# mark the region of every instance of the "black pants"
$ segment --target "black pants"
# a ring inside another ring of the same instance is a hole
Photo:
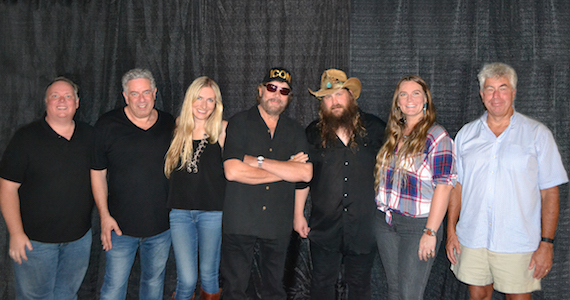
[[[344,262],[344,281],[348,288],[348,299],[371,299],[371,270],[376,251],[372,251],[367,254],[357,254],[343,253],[339,251],[331,251],[323,248],[312,242],[310,242],[310,248],[313,267],[311,287],[311,299],[316,300],[321,300],[336,299],[336,284],[339,272]]]
[[[254,247],[258,241],[260,256],[259,269],[262,280],[262,286],[260,290],[262,300],[282,300],[286,299],[286,295],[283,284],[284,269],[288,245],[290,240],[290,236],[286,236],[278,239],[263,239],[253,236],[227,234],[223,234],[222,239],[222,247],[221,274],[224,280],[223,293],[224,300],[244,300],[248,298],[246,293],[248,286],[253,263]]]

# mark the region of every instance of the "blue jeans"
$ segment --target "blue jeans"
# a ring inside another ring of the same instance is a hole
[[[23,261],[21,265],[14,262],[14,269],[16,285],[16,291],[17,299],[48,299],[58,300],[77,299],[77,292],[81,285],[88,267],[92,240],[92,233],[90,229],[85,235],[78,240],[66,243],[48,243],[31,241],[33,249],[31,251],[26,248],[27,261]]]
[[[428,218],[416,218],[404,216],[396,213],[392,213],[392,226],[388,225],[385,220],[385,214],[378,210],[375,215],[374,222],[374,228],[376,240],[382,264],[386,274],[388,285],[388,299],[393,300],[423,299],[425,288],[436,256],[442,239],[442,225],[437,230],[436,255],[427,261],[420,260],[418,256],[419,242],[426,224]]]
[[[163,291],[165,270],[171,244],[171,240],[170,229],[164,232],[147,238],[132,237],[126,235],[118,236],[113,230],[111,234],[112,249],[106,252],[106,267],[103,285],[101,289],[101,299],[107,299],[112,300],[121,299],[125,299],[126,295],[129,275],[138,249],[140,253],[141,274],[139,296],[141,300],[151,299],[155,300],[163,298]]]
[[[201,289],[208,293],[219,293],[219,275],[222,217],[222,211],[206,211],[194,210],[172,209],[170,213],[170,224],[173,248],[175,256],[177,272],[177,283],[175,297],[177,299],[188,299],[192,298],[196,285],[198,273],[198,257],[199,262]]]

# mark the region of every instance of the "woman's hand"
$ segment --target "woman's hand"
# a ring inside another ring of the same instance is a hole
[[[436,236],[432,236],[425,234],[423,234],[420,240],[418,254],[419,259],[422,260],[428,261],[430,258],[434,258],[436,253],[435,252],[435,248],[437,239]]]

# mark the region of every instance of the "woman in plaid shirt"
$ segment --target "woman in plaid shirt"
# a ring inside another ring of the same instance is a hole
[[[454,148],[452,139],[443,127],[435,123],[436,115],[430,91],[425,81],[416,75],[403,77],[398,83],[393,98],[391,111],[387,125],[386,142],[378,153],[375,171],[375,180],[377,210],[374,227],[377,244],[388,282],[388,299],[422,299],[432,265],[442,238],[441,224],[446,212],[450,192],[455,184],[457,176],[455,167]]]

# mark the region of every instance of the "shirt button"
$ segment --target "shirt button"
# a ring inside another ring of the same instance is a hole
[[[345,176],[344,181],[347,182],[348,180],[347,176],[346,178]]]
[[[345,161],[344,165],[347,166],[349,165],[349,162],[347,161]]]
[[[264,212],[266,210],[266,206],[263,206],[262,209]]]
[[[266,186],[266,190],[269,190],[269,186]]]
[[[347,192],[346,194],[345,192],[343,196],[346,198],[348,196]]]
[[[272,152],[272,148],[269,148],[269,151]]]
[[[343,210],[346,212],[348,211],[348,208],[345,207]]]

